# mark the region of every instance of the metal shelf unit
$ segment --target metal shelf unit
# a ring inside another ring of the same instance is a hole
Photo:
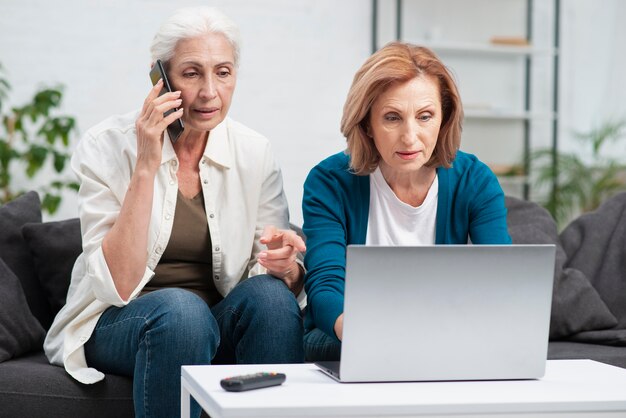
[[[560,9],[560,0],[554,0],[553,42],[550,47],[533,47],[533,0],[525,0],[526,13],[525,32],[526,45],[506,45],[484,42],[420,39],[410,39],[405,36],[402,26],[405,0],[395,0],[395,39],[425,46],[439,54],[443,53],[462,58],[479,60],[487,57],[518,59],[522,61],[523,103],[521,109],[500,108],[487,105],[483,106],[474,106],[470,103],[464,103],[466,121],[479,121],[486,124],[490,121],[497,123],[509,122],[522,124],[523,138],[523,174],[515,179],[501,177],[501,183],[519,185],[522,189],[522,197],[529,199],[532,178],[531,167],[531,128],[533,123],[539,121],[550,124],[551,149],[553,150],[553,159],[554,175],[551,193],[555,193],[556,183],[556,152],[558,144],[558,92]],[[542,111],[532,110],[531,101],[532,82],[531,67],[533,60],[539,56],[552,61],[551,109]],[[382,1],[372,0],[372,52],[378,49],[379,27],[379,8]],[[385,5],[393,4],[393,1],[385,1]],[[470,7],[471,1],[464,2]]]

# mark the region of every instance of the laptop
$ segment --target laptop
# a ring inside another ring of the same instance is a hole
[[[350,245],[347,249],[343,336],[340,362],[317,362],[319,368],[340,382],[382,382],[535,379],[544,376],[547,354],[555,259],[555,245],[448,245],[404,247]]]

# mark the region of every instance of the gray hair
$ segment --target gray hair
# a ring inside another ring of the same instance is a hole
[[[200,7],[191,7],[179,9],[161,25],[152,42],[150,49],[153,62],[159,59],[166,62],[173,57],[175,48],[177,44],[180,40],[191,38],[211,33],[222,34],[230,44],[233,50],[234,60],[234,65],[238,68],[240,55],[240,35],[239,30],[235,23],[217,9],[209,7],[202,6]]]

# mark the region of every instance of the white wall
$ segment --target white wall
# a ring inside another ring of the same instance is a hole
[[[282,169],[293,222],[300,224],[302,220],[301,209],[302,185],[309,170],[323,158],[346,147],[339,129],[342,108],[353,74],[370,53],[371,10],[369,0],[297,0],[232,1],[96,0],[68,0],[52,2],[48,0],[0,0],[0,61],[6,69],[12,88],[11,103],[20,104],[29,99],[39,86],[61,83],[65,86],[63,112],[76,116],[81,132],[112,114],[124,112],[140,107],[151,86],[148,76],[150,62],[149,47],[152,37],[163,20],[175,9],[186,5],[203,4],[218,6],[240,26],[243,42],[241,68],[230,116],[267,136],[272,142]],[[69,194],[55,220],[77,215],[75,198]]]
[[[568,151],[578,151],[580,143],[573,137],[573,132],[586,132],[608,120],[626,119],[626,24],[626,2],[619,0],[564,0],[562,4],[562,36],[560,110],[560,139],[559,148]],[[622,160],[626,165],[626,148],[623,142],[606,148],[607,153]]]
[[[64,112],[77,117],[81,133],[107,116],[139,107],[150,87],[147,73],[150,61],[148,50],[151,39],[160,24],[174,9],[185,5],[206,4],[219,6],[241,26],[243,41],[242,65],[231,116],[264,134],[273,142],[283,173],[293,221],[301,223],[302,183],[311,167],[324,157],[343,148],[345,143],[339,131],[342,106],[353,75],[370,52],[370,0],[239,0],[221,1],[107,0],[0,0],[0,61],[7,71],[13,87],[11,99],[14,104],[22,104],[40,85],[65,84]],[[618,0],[562,0],[560,95],[560,148],[577,149],[572,131],[585,131],[609,118],[626,117],[626,55],[623,51],[626,46],[626,2]],[[457,24],[464,29],[475,28],[477,38],[487,36],[481,32],[483,19],[501,20],[507,9],[518,7],[519,0],[498,0],[497,4],[480,0],[454,0],[454,9],[468,8],[448,15],[453,24],[433,29],[429,36],[446,36],[442,31]],[[55,219],[76,216],[75,200],[70,196]],[[536,11],[549,13],[548,1],[535,0]],[[547,36],[540,18],[535,24],[535,34]],[[613,154],[626,157],[624,146],[612,150]],[[438,5],[434,12],[445,17],[447,12]]]

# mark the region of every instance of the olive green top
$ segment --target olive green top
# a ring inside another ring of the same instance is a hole
[[[222,299],[212,280],[212,264],[211,239],[205,210],[203,193],[201,192],[191,199],[185,198],[179,191],[176,206],[172,232],[166,248],[155,270],[155,275],[142,290],[142,294],[162,288],[169,288],[173,287],[187,289],[199,295],[209,306],[213,306]]]

